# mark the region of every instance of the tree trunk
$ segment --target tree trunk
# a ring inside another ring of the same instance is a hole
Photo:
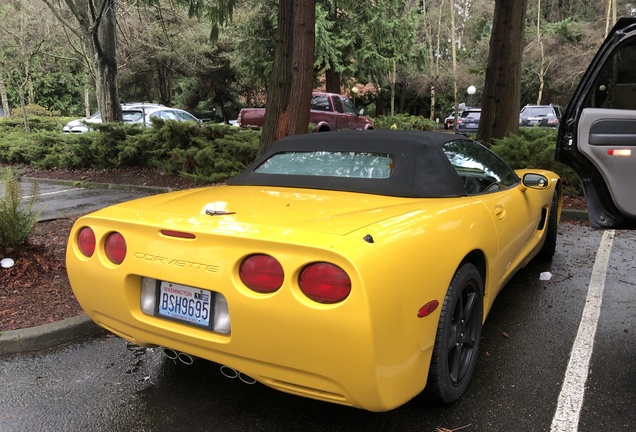
[[[451,51],[452,61],[453,83],[453,91],[454,121],[453,125],[457,125],[458,120],[459,116],[459,107],[457,97],[458,88],[457,87],[457,69],[456,50],[455,9],[455,4],[453,0],[449,0],[450,7],[451,29]]]
[[[431,108],[430,115],[429,119],[437,122],[435,123],[439,125],[439,118],[437,121],[435,118],[435,110],[436,96],[435,87],[432,83],[430,89],[430,98]]]
[[[25,94],[25,88],[26,82],[24,82],[19,85],[18,90],[21,110],[23,121],[24,129],[26,133],[30,133],[30,128],[26,109]]]
[[[526,12],[527,0],[512,2],[505,0],[496,0],[488,60],[482,102],[482,110],[477,138],[488,145],[494,138],[502,138],[519,131],[519,118],[523,35]]]
[[[115,10],[115,0],[94,0],[97,7],[103,7],[103,13],[100,20],[93,21],[99,26],[93,31],[92,42],[94,47],[96,70],[96,90],[98,106],[101,112],[103,122],[118,121],[123,120],[117,85],[116,33],[117,29]]]
[[[278,28],[277,32],[275,58],[268,93],[264,123],[260,141],[258,155],[262,155],[274,141],[289,135],[307,133],[313,83],[313,70],[315,27],[315,0],[279,0]]]
[[[55,14],[58,19],[81,39],[86,50],[90,71],[95,80],[97,103],[103,122],[122,121],[122,113],[117,86],[116,32],[117,28],[115,9],[117,0],[63,0],[79,24],[81,30],[77,30],[63,15],[50,0],[42,0]]]
[[[314,70],[315,24],[315,8],[316,0],[295,0],[294,21],[294,36],[293,49],[291,102],[292,114],[288,135],[308,133],[309,120],[311,105],[311,97],[313,86]]]
[[[157,64],[157,71],[158,83],[160,98],[160,103],[161,103],[167,106],[172,106],[172,76],[173,74],[171,69],[164,61],[159,61]]]
[[[540,62],[538,75],[539,81],[539,88],[536,105],[541,105],[543,91],[544,87],[545,77],[546,72],[545,69],[545,60],[543,44],[541,33],[541,29],[540,25],[541,19],[541,0],[538,0],[537,9],[537,21],[536,25],[537,31],[537,37],[538,45],[540,52]]]
[[[7,93],[3,74],[0,71],[0,98],[5,118],[10,118],[11,116],[11,111],[8,102],[8,97]]]
[[[88,83],[85,83],[84,89],[84,93],[85,113],[85,117],[87,118],[91,116],[90,103],[90,98],[89,87]]]
[[[341,89],[341,77],[340,73],[331,68],[325,70],[325,81],[326,91],[330,93],[335,93],[340,94],[342,90]]]
[[[395,115],[395,102],[396,94],[397,72],[396,62],[393,58],[392,65],[392,69],[389,75],[390,86],[391,90],[390,99],[390,115],[393,116]]]

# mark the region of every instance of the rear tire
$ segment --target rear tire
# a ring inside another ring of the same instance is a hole
[[[481,275],[473,264],[468,263],[461,266],[454,276],[447,292],[440,316],[430,368],[427,386],[430,392],[436,399],[448,403],[453,402],[460,398],[467,388],[471,379],[475,368],[482,330],[483,308],[483,283]]]

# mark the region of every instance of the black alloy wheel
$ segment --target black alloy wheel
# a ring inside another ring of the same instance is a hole
[[[483,283],[481,274],[473,264],[468,263],[461,266],[454,276],[447,292],[440,316],[428,379],[428,388],[435,398],[447,403],[457,400],[465,391],[472,377],[476,363],[482,329],[483,305]]]

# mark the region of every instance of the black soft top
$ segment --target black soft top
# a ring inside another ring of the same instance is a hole
[[[448,142],[473,141],[466,137],[447,133],[412,131],[384,131],[370,130],[361,131],[327,132],[289,136],[273,143],[267,152],[252,164],[243,172],[229,181],[227,185],[271,186],[333,190],[401,197],[424,198],[455,197],[467,195],[464,186],[455,170],[442,150],[442,146]],[[394,155],[394,167],[390,178],[377,179],[327,176],[314,176],[260,173],[254,170],[274,154],[290,152],[307,152],[309,151],[368,152],[386,153]]]

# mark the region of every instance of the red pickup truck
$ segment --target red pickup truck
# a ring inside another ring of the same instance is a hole
[[[310,116],[309,123],[315,125],[315,131],[319,132],[345,130],[365,130],[374,129],[374,122],[367,117],[363,115],[363,109],[357,114],[351,100],[344,96],[331,93],[314,92],[312,95]],[[256,129],[261,128],[264,122],[265,108],[243,108],[238,115],[238,124],[242,127]]]

